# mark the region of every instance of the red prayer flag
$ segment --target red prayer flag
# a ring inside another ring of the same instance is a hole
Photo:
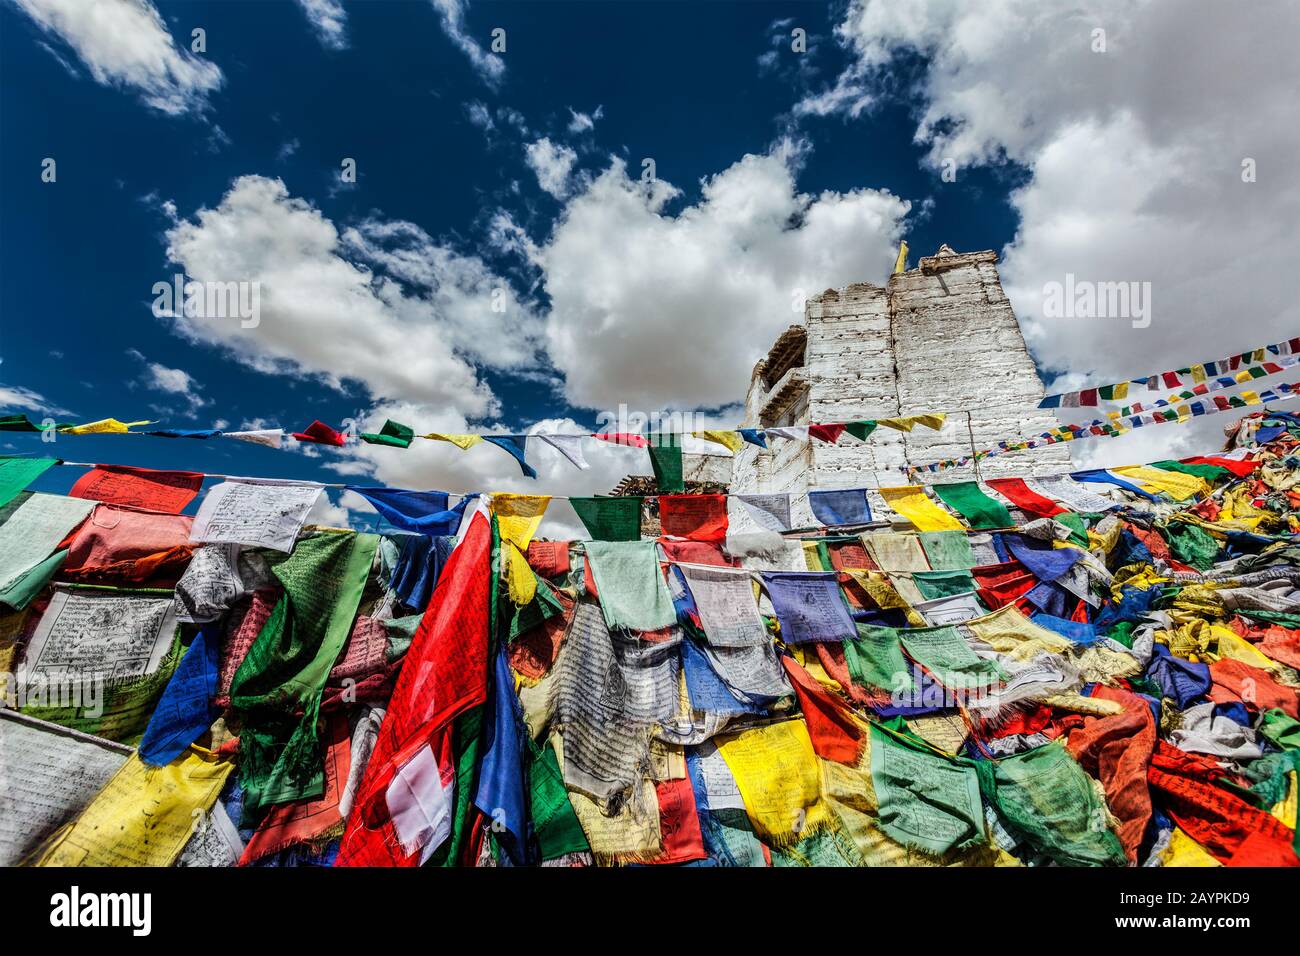
[[[324,759],[324,789],[322,797],[276,805],[263,820],[245,848],[237,865],[246,866],[258,859],[294,845],[318,839],[343,822],[339,812],[339,802],[351,763],[349,724],[346,716],[340,712],[330,716],[327,726],[328,738]]]
[[[1161,792],[1161,805],[1178,826],[1217,859],[1230,865],[1300,865],[1292,845],[1294,832],[1270,814],[1256,808],[1230,792],[1205,780],[1201,761],[1164,741],[1159,741],[1148,771],[1148,784]],[[1209,772],[1223,774],[1215,766]]]
[[[343,446],[346,441],[345,436],[331,427],[318,420],[316,420],[302,432],[292,433],[292,437],[301,442],[321,443],[337,446]]]
[[[533,541],[527,546],[526,559],[531,569],[542,578],[552,578],[568,573],[570,566],[569,541]]]
[[[645,436],[634,433],[606,433],[593,433],[592,437],[615,444],[620,444],[640,448],[646,448],[650,444]]]
[[[1212,702],[1223,704],[1241,702],[1253,710],[1261,712],[1276,708],[1281,710],[1292,718],[1299,719],[1297,692],[1275,681],[1267,671],[1232,658],[1223,658],[1208,666],[1213,683],[1207,695]]]
[[[1130,861],[1136,862],[1139,848],[1152,814],[1152,804],[1148,784],[1148,772],[1157,737],[1155,723],[1150,709],[1143,699],[1125,690],[1096,685],[1091,696],[1121,703],[1126,708],[1122,713],[1100,718],[1085,715],[1082,726],[1069,734],[1067,749],[1087,772],[1100,780],[1105,789],[1108,806],[1119,822],[1117,835]]]
[[[67,494],[71,497],[94,500],[151,511],[178,514],[195,498],[205,476],[200,473],[156,470],[112,465],[97,465],[78,480]]]
[[[809,435],[829,444],[835,444],[846,429],[847,425],[843,424],[832,423],[830,424],[814,424],[809,426]]]
[[[75,533],[68,545],[69,552],[62,569],[63,575],[78,580],[111,583],[131,582],[165,586],[174,585],[192,556],[193,547],[189,542],[193,516],[104,504],[97,507]]]
[[[1225,468],[1238,477],[1243,477],[1250,474],[1258,467],[1258,463],[1252,460],[1241,460],[1215,456],[1196,456],[1180,460],[1185,464],[1205,464]]]
[[[410,646],[347,824],[336,866],[416,866],[420,854],[405,854],[387,809],[386,792],[398,771],[427,746],[438,756],[439,766],[451,766],[451,724],[454,718],[487,700],[492,531],[487,517],[477,513],[468,532],[449,559]]]
[[[740,563],[738,559],[727,556],[718,543],[714,542],[669,539],[661,537],[658,541],[659,546],[663,549],[666,559],[671,562],[682,562],[723,567],[739,567]]]
[[[790,656],[784,654],[781,659],[793,686],[808,729],[814,751],[819,757],[852,766],[858,764],[865,739],[865,731],[853,718],[847,705],[824,689],[807,671]]]
[[[726,494],[700,494],[696,495],[662,495],[658,497],[661,527],[664,534],[700,541],[721,541],[725,539],[728,523]]]
[[[1070,511],[1057,502],[1031,490],[1022,478],[997,478],[985,480],[987,484],[1022,510],[1037,517],[1052,517]]]
[[[678,864],[707,858],[693,790],[689,776],[677,779],[656,782],[655,787],[660,817],[661,848],[659,853],[644,862],[656,865]]]

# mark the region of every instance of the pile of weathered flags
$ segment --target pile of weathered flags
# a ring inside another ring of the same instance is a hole
[[[1237,431],[1238,447],[1214,455],[1037,480],[1010,479],[881,489],[890,520],[874,520],[861,492],[809,502],[822,528],[799,531],[782,496],[667,495],[653,501],[663,535],[641,537],[641,499],[580,499],[591,541],[538,540],[546,496],[481,494],[449,507],[446,494],[365,489],[394,531],[380,535],[303,525],[321,486],[244,478],[211,485],[191,516],[203,475],[98,466],[65,497],[23,491],[48,462],[0,460],[0,863],[38,865],[722,865],[1297,865],[1297,781],[1300,765],[1300,419],[1265,411]]]

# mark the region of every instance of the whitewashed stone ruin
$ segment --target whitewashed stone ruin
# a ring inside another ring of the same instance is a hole
[[[1001,286],[993,250],[960,255],[945,245],[934,256],[921,258],[918,268],[891,276],[884,288],[866,282],[824,292],[807,302],[803,324],[789,327],[755,367],[746,400],[745,427],[767,427],[894,417],[971,408],[969,426],[966,414],[951,414],[940,433],[921,426],[909,433],[880,428],[865,445],[845,436],[838,445],[773,439],[766,450],[747,443],[734,459],[730,477],[731,492],[753,493],[910,483],[898,466],[959,457],[1009,438],[1036,436],[1058,424],[1052,413],[1034,408],[1045,393],[1009,302]],[[982,477],[1058,473],[1071,467],[1068,443],[988,459],[979,465]],[[917,476],[915,482],[960,480],[976,477],[970,466]]]

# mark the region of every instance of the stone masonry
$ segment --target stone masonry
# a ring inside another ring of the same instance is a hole
[[[1045,392],[997,273],[995,251],[957,254],[945,244],[935,256],[921,258],[918,268],[891,276],[885,288],[865,282],[825,292],[806,303],[804,324],[787,329],[755,368],[746,400],[745,427],[765,427],[950,412],[940,433],[921,426],[910,433],[879,428],[865,445],[845,436],[838,445],[773,439],[768,450],[745,444],[732,463],[731,492],[767,492],[909,483],[899,466],[960,457],[1004,439],[1035,436],[1058,424],[1052,412],[1035,409]],[[1068,443],[987,459],[978,466],[981,477],[1051,475],[1071,468]],[[975,477],[974,469],[968,466],[919,475],[918,482],[963,480]],[[972,409],[969,422],[957,409]]]

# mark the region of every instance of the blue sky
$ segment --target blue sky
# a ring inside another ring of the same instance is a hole
[[[791,295],[857,280],[884,281],[899,236],[919,255],[947,244],[1004,253],[1003,277],[1046,378],[1065,384],[1144,373],[1297,334],[1294,272],[1279,279],[1296,250],[1296,185],[1277,175],[1295,141],[1273,88],[1295,72],[1284,8],[1264,3],[1242,42],[1226,41],[1211,12],[1188,25],[1168,4],[1097,3],[1085,14],[1001,0],[978,22],[949,4],[916,4],[911,18],[870,3],[563,3],[363,2],[159,3],[131,9],[102,0],[99,24],[65,16],[65,0],[0,2],[0,381],[7,409],[70,419],[158,418],[171,428],[401,419],[425,430],[514,429],[545,419],[592,427],[601,408],[692,408],[734,423],[750,365],[791,318]],[[58,454],[73,459],[337,481],[340,469],[387,483],[461,488],[517,484],[513,463],[495,449],[294,453],[236,443],[93,437],[60,439]],[[1064,273],[1153,281],[1163,307],[1150,331],[1116,325],[1062,329],[1035,315],[1034,289]],[[264,292],[259,329],[154,317],[151,288],[184,268],[193,278],[259,278]],[[545,473],[576,493],[604,490],[637,462],[617,456],[570,480],[561,461]],[[1211,89],[1178,51],[1200,31],[1235,72]],[[1242,156],[1258,158],[1261,180],[1245,190],[1236,169]],[[1113,50],[1100,56],[1087,48],[1097,23],[1109,31]],[[658,185],[639,184],[644,158],[653,158]],[[344,157],[357,160],[357,183],[339,181]],[[33,438],[6,435],[13,451],[38,451]],[[807,53],[790,50],[794,27],[808,31]],[[207,52],[190,52],[193,28],[206,30]],[[494,290],[510,301],[504,316],[486,307]],[[54,490],[73,480],[64,468],[42,480]],[[506,30],[506,52],[489,52],[493,29]],[[940,177],[945,156],[961,169],[955,184]],[[56,160],[57,182],[41,182],[41,161]]]

